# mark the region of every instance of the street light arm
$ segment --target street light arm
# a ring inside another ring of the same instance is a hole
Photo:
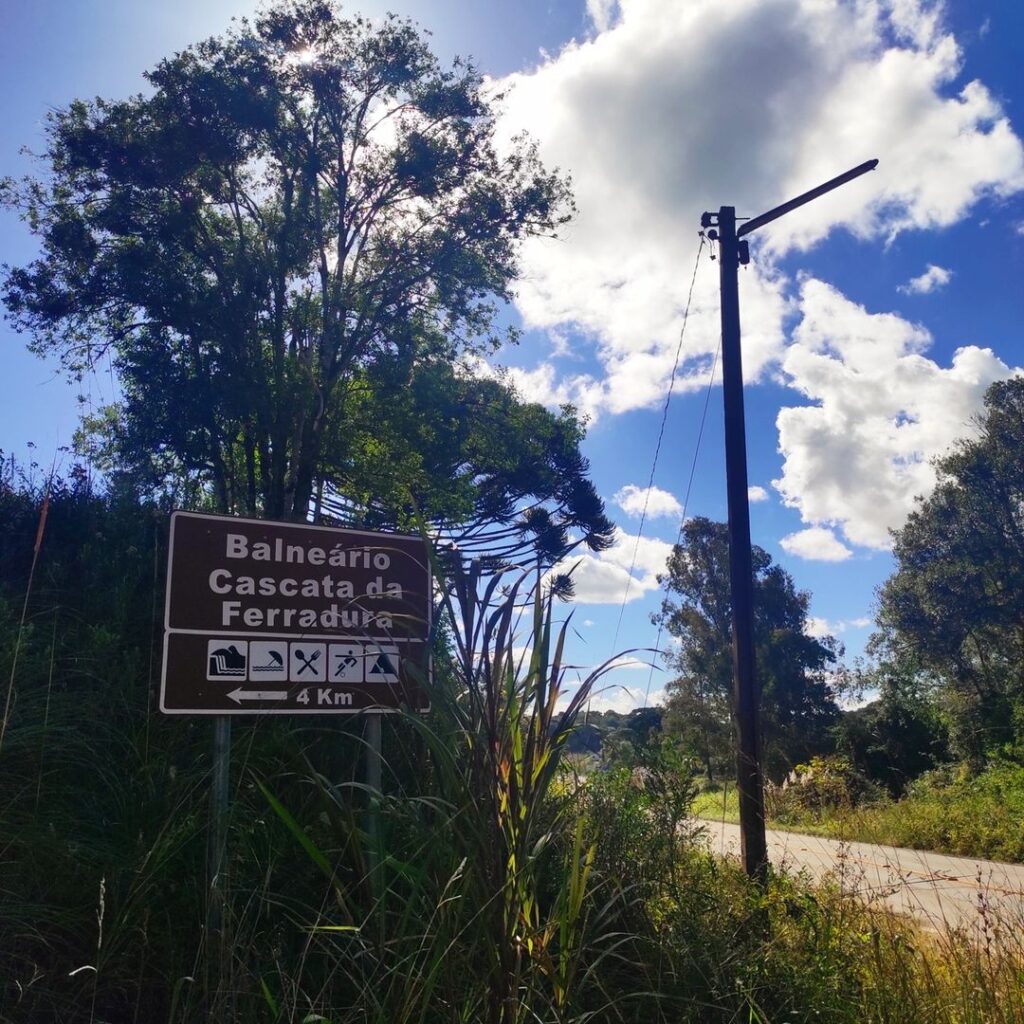
[[[737,230],[737,238],[746,235],[772,221],[861,175],[875,169],[879,159],[872,159],[777,207],[752,219]]]

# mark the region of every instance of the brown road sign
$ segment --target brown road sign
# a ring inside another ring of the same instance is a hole
[[[424,540],[415,537],[175,511],[172,515],[165,614],[165,638],[160,708],[168,714],[272,714],[351,713],[369,709],[390,710],[403,706],[426,710],[423,683],[429,675],[431,573]]]

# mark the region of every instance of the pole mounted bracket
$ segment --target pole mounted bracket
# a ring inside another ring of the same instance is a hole
[[[718,219],[717,221],[718,214],[711,212],[704,212],[701,217],[701,227],[704,229],[718,225]]]

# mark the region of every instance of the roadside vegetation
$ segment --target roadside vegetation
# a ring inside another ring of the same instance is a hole
[[[1024,478],[1019,452],[1024,444],[1024,381],[1014,379],[992,385],[973,432],[936,463],[940,482],[894,537],[895,573],[880,590],[878,622],[867,663],[832,673],[824,693],[801,681],[799,659],[772,656],[799,634],[766,624],[779,600],[761,599],[759,667],[764,681],[768,819],[775,827],[989,859],[1024,862],[1024,626],[1024,522],[1021,518]],[[710,818],[736,820],[735,793],[730,793],[731,759],[729,632],[721,597],[722,571],[708,571],[706,535],[712,530],[693,521],[668,571],[664,620],[669,631],[680,639],[661,727],[702,763],[704,780],[694,813]],[[798,743],[780,742],[779,663],[789,672],[789,692],[816,698],[790,719],[802,739]],[[835,701],[841,696],[862,706],[841,712]],[[804,660],[803,678],[813,680],[813,663]]]
[[[465,603],[447,600],[433,712],[425,718],[387,719],[383,792],[367,792],[361,780],[362,720],[254,720],[234,731],[225,967],[212,958],[204,928],[207,895],[205,862],[210,740],[208,723],[153,715],[166,514],[158,507],[125,494],[96,494],[83,474],[51,489],[46,527],[22,629],[19,625],[43,495],[8,478],[0,496],[4,614],[3,679],[13,679],[10,719],[0,752],[0,1020],[7,1022],[378,1022],[760,1021],[1022,1022],[1020,929],[979,912],[979,934],[922,934],[911,923],[851,900],[841,874],[823,888],[776,876],[764,892],[705,850],[690,810],[701,771],[676,740],[650,731],[635,745],[622,721],[617,755],[583,778],[567,748],[585,705],[586,685],[558,720],[561,613],[527,578],[506,579],[512,589]],[[370,804],[379,811],[380,829],[368,828]]]
[[[843,784],[835,784],[832,796],[824,802],[810,792],[816,788],[811,782],[783,791],[769,790],[766,809],[768,827],[779,829],[990,860],[1024,863],[1024,769],[1013,762],[992,766],[974,777],[955,767],[934,771],[912,782],[903,798],[894,799],[876,789],[870,799],[849,797]],[[693,802],[693,814],[698,818],[736,823],[739,819],[735,786],[726,782],[703,787]],[[836,778],[849,770],[848,763],[838,759],[818,759],[811,765],[799,767]]]

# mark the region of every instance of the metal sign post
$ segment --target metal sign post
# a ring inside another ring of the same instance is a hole
[[[377,809],[381,784],[381,712],[429,708],[422,681],[430,677],[431,566],[423,538],[176,511],[171,516],[160,705],[164,714],[215,716],[208,865],[209,879],[208,944],[222,980],[227,978],[227,947],[223,937],[226,884],[225,876],[229,801],[230,715],[350,714],[370,711],[367,733],[367,784],[370,794],[371,865],[376,873],[379,843]]]
[[[209,964],[215,965],[222,983],[228,978],[227,962],[229,949],[224,937],[224,917],[227,889],[226,866],[228,814],[230,807],[229,775],[230,771],[231,719],[225,716],[217,716],[213,722],[212,774],[210,798],[210,825],[208,841],[207,871],[208,875],[207,940],[210,955]]]
[[[372,891],[376,897],[380,895],[381,834],[380,811],[380,802],[382,795],[382,724],[380,715],[368,715],[363,739],[366,745],[366,780],[368,807],[367,825],[369,858],[368,865]]]

